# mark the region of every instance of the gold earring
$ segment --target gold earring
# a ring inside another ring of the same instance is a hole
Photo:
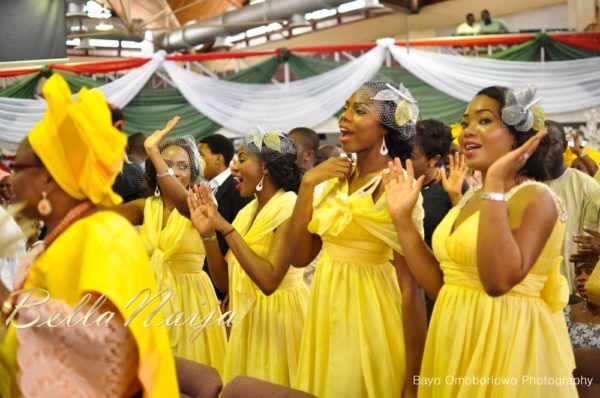
[[[37,209],[39,213],[43,216],[45,216],[49,215],[52,211],[52,207],[51,203],[47,198],[47,192],[43,190],[42,195],[42,199],[38,202]]]

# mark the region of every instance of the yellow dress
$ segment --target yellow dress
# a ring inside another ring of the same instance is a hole
[[[226,348],[226,334],[223,324],[219,320],[221,313],[213,286],[207,273],[203,271],[205,252],[200,236],[193,226],[190,220],[179,214],[178,209],[173,209],[163,229],[163,202],[161,198],[150,197],[146,199],[144,211],[144,223],[139,231],[161,290],[168,288],[172,293],[169,303],[163,309],[164,316],[168,319],[170,313],[183,313],[180,324],[194,316],[198,317],[182,325],[169,327],[169,335],[174,355],[182,357],[211,366],[221,372]]]
[[[565,214],[557,198],[559,217],[547,242],[528,275],[508,293],[499,297],[490,297],[483,289],[477,270],[477,236],[479,212],[474,213],[450,233],[464,203],[472,196],[474,191],[470,191],[459,205],[451,210],[433,234],[433,248],[444,275],[444,284],[437,299],[427,337],[419,388],[419,397],[454,398],[502,397],[547,398],[577,397],[576,386],[566,385],[574,367],[574,358],[562,310],[568,298],[568,287],[565,279],[559,273],[561,258],[560,252],[565,228]],[[511,197],[517,190],[532,183],[525,183],[514,188],[506,196]],[[424,380],[434,381],[432,386],[425,385]]]
[[[147,255],[135,230],[124,218],[111,211],[101,211],[77,221],[55,240],[53,244],[34,261],[25,281],[24,288],[41,288],[47,290],[52,299],[61,300],[73,308],[85,293],[92,292],[106,295],[125,320],[133,319],[128,327],[138,346],[139,360],[137,373],[144,390],[144,397],[170,397],[179,395],[173,357],[166,330],[158,325],[162,318],[159,313],[146,327],[144,323],[156,306],[148,305],[133,317],[138,305],[128,306],[129,301],[145,289],[156,292],[156,282],[150,268]],[[17,372],[16,353],[18,344],[15,329],[11,326],[5,339],[0,345],[0,396],[7,398],[18,396],[15,380]]]
[[[229,266],[229,282],[230,310],[235,313],[226,356],[223,381],[226,383],[238,375],[245,375],[284,385],[289,387],[295,376],[301,333],[307,308],[308,290],[303,281],[303,269],[290,267],[278,288],[272,295],[266,296],[247,275],[231,251],[226,256]],[[254,218],[258,205],[256,198],[238,213],[233,225],[253,251],[261,257],[266,257],[272,244],[276,228],[291,217],[296,198],[295,193],[279,190]]]
[[[406,371],[402,310],[402,298],[394,268],[390,261],[393,257],[393,249],[402,254],[394,225],[388,212],[385,193],[373,204],[372,193],[382,179],[379,175],[362,188],[349,195],[347,181],[330,180],[325,186],[322,194],[314,200],[313,215],[308,227],[311,232],[320,236],[323,242],[320,261],[317,266],[312,285],[306,324],[303,332],[299,364],[295,387],[323,398],[401,397]],[[423,209],[420,202],[415,208],[412,219],[422,234]]]

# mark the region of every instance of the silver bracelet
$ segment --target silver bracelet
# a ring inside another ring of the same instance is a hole
[[[504,193],[492,192],[482,192],[480,195],[481,199],[502,202],[507,202],[507,199],[505,194]]]
[[[174,176],[174,170],[172,168],[168,168],[168,170],[164,173],[157,174],[157,178],[161,178],[169,176]]]

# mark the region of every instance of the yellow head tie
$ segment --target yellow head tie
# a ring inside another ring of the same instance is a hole
[[[30,144],[58,185],[70,196],[79,200],[88,199],[94,203],[106,206],[118,205],[122,200],[120,196],[113,192],[112,186],[116,177],[122,166],[127,140],[126,135],[112,126],[110,109],[100,90],[96,89],[88,90],[84,88],[80,91],[75,102],[63,77],[55,73],[44,85],[43,92],[48,108],[43,118],[31,131],[28,136]]]

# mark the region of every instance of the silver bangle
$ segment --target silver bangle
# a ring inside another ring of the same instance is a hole
[[[157,174],[157,178],[161,178],[169,176],[174,176],[174,170],[172,168],[168,168],[168,170],[164,173]]]
[[[502,202],[507,202],[507,199],[505,194],[504,193],[492,192],[482,192],[480,195],[481,199]]]

